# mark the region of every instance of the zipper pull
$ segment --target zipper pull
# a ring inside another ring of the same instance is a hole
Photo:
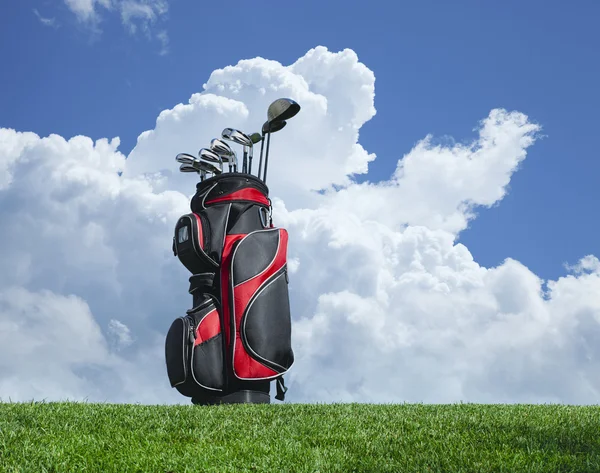
[[[195,331],[195,330],[192,323],[189,328],[189,340],[191,344],[194,344],[196,338]]]

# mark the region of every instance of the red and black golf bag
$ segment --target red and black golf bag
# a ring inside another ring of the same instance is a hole
[[[271,216],[271,205],[266,184],[251,174],[225,173],[197,183],[197,191],[191,201],[191,213],[181,217],[176,224],[172,250],[191,274],[189,291],[193,298],[193,307],[173,322],[166,337],[165,350],[168,375],[171,385],[195,404],[236,403],[270,403],[270,382],[276,381],[277,399],[283,401],[286,389],[282,377],[293,364],[294,356],[291,344],[291,320],[288,288],[287,255],[288,234],[285,229],[273,227]]]

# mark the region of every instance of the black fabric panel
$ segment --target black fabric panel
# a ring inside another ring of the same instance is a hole
[[[233,280],[233,284],[236,285],[253,277],[264,271],[273,260],[277,252],[279,241],[279,229],[275,229],[257,232],[249,235],[241,241],[234,255],[232,272]]]
[[[215,198],[222,197],[245,188],[255,188],[268,197],[268,187],[260,180],[255,176],[247,174],[235,173],[225,173],[205,180],[198,183],[196,187],[196,193],[192,199],[190,205],[192,212],[197,212],[202,210],[202,201],[208,201]]]
[[[242,321],[241,331],[242,339],[246,349],[250,355],[256,358],[276,371],[283,372],[293,364],[294,356],[291,344],[291,322],[288,287],[283,270],[261,291],[251,303]]]
[[[187,339],[189,326],[187,318],[179,318],[174,320],[167,334],[165,345],[165,353],[167,369],[169,380],[172,387],[185,382],[188,374],[187,363],[187,357],[189,340]]]
[[[193,275],[189,279],[190,285],[189,289],[189,293],[199,292],[200,293],[212,292],[212,290],[216,274],[214,271],[209,273],[201,273]]]
[[[195,380],[203,386],[210,388],[220,389],[224,389],[223,364],[223,336],[220,332],[219,334],[202,343],[194,348],[192,369]]]
[[[193,213],[180,217],[175,227],[174,243],[176,250],[176,255],[183,265],[193,274],[214,271],[216,267],[205,255],[203,249],[210,240],[210,229],[207,223],[202,223],[202,235],[203,241],[198,241],[198,222]],[[206,222],[206,218],[201,216],[201,221]],[[186,238],[182,240],[180,234]],[[181,233],[182,229],[185,232]]]
[[[210,242],[210,247],[206,248],[206,252],[212,259],[218,263],[220,263],[222,255],[224,238],[225,238],[225,227],[227,222],[229,211],[229,204],[224,204],[222,205],[212,206],[200,212],[209,222]]]
[[[247,234],[257,230],[260,230],[264,228],[260,218],[260,213],[261,206],[253,205],[247,205],[241,214],[239,214],[236,220],[231,223],[233,223],[228,230],[228,234]]]
[[[228,235],[232,234],[231,228],[235,226],[238,221],[252,204],[240,202],[231,202],[230,207],[229,218],[226,231]]]

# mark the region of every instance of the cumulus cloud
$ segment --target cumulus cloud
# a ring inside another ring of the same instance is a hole
[[[375,156],[357,142],[361,126],[375,116],[374,75],[350,49],[335,53],[319,46],[288,66],[257,57],[213,72],[199,93],[161,113],[153,129],[140,133],[135,149],[126,157],[118,151],[119,139],[64,138],[0,129],[0,253],[0,322],[8,335],[0,347],[0,374],[0,399],[83,398],[121,402],[188,402],[169,388],[164,365],[163,341],[170,322],[188,309],[187,272],[171,254],[172,229],[178,217],[187,211],[195,180],[178,172],[174,157],[178,152],[195,152],[228,126],[252,132],[262,126],[267,105],[277,97],[294,97],[303,109],[286,128],[273,137],[269,176],[275,223],[288,229],[293,336],[296,361],[288,378],[290,401],[439,402],[547,402],[596,403],[600,389],[600,264],[594,255],[585,256],[556,281],[544,281],[512,258],[493,268],[481,267],[458,238],[478,211],[502,201],[511,178],[540,133],[540,127],[520,112],[494,109],[477,126],[477,137],[470,143],[436,144],[434,137],[426,136],[402,157],[392,175],[385,181],[356,183],[355,175],[367,173]],[[38,349],[49,370],[33,366]]]

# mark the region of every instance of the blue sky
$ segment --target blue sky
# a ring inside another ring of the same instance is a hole
[[[544,138],[531,147],[522,168],[512,177],[509,195],[495,208],[484,210],[460,237],[481,265],[494,266],[508,257],[516,258],[544,279],[564,274],[563,263],[573,263],[586,254],[600,254],[598,213],[600,164],[596,143],[600,97],[600,64],[598,60],[600,3],[586,0],[571,6],[559,1],[451,2],[365,2],[350,7],[348,2],[228,2],[227,11],[221,3],[171,0],[168,12],[152,26],[150,39],[140,29],[132,35],[118,16],[99,9],[102,20],[94,34],[60,1],[27,0],[3,3],[0,9],[0,87],[0,126],[45,135],[56,133],[66,137],[81,134],[95,138],[120,136],[122,153],[131,151],[140,132],[153,128],[158,112],[187,100],[192,93],[199,92],[213,70],[258,56],[289,64],[318,44],[335,51],[350,47],[376,75],[376,116],[362,128],[360,143],[379,157],[370,169],[369,180],[387,179],[400,155],[407,153],[415,142],[429,133],[440,139],[446,134],[460,141],[474,138],[473,126],[496,106],[521,111],[543,127]],[[168,53],[161,55],[156,31],[168,33]],[[56,26],[43,25],[34,10],[43,18],[53,18]]]

